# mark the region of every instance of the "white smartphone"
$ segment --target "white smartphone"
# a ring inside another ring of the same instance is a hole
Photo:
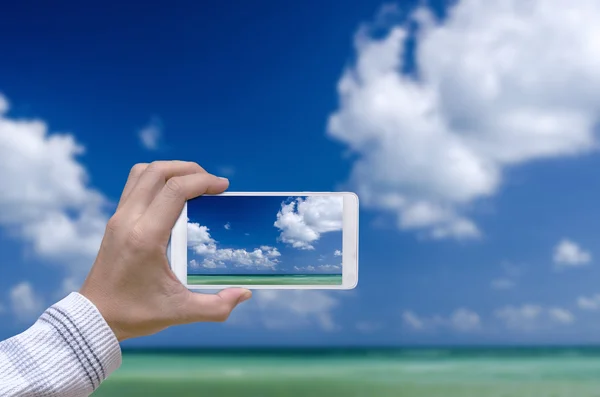
[[[226,192],[218,195],[204,195],[188,201],[173,229],[167,254],[174,274],[189,289],[221,289],[229,287],[242,287],[250,289],[353,289],[358,283],[358,230],[359,204],[357,195],[347,192]]]

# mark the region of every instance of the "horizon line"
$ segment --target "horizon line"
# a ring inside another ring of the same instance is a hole
[[[334,346],[328,345],[229,345],[207,346],[170,346],[166,345],[148,346],[122,346],[122,351],[161,350],[195,350],[199,351],[218,350],[321,350],[366,350],[389,349],[399,350],[432,349],[539,349],[559,349],[588,348],[600,349],[600,342],[595,343],[583,344],[478,344],[433,345],[418,344],[412,345],[351,345],[353,346],[341,345]]]

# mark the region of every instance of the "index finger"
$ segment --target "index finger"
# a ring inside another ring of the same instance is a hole
[[[144,212],[158,193],[159,193],[169,179],[173,177],[206,172],[200,165],[194,162],[182,161],[155,161],[147,166],[139,176],[134,186],[128,196],[124,201],[121,206],[123,212],[128,214],[128,216],[136,218]]]
[[[227,189],[229,185],[229,181],[225,178],[221,178],[211,174],[205,173],[192,174],[176,177],[169,179],[163,188],[157,195],[139,220],[139,226],[144,232],[163,242],[167,243],[172,229],[180,215],[187,200],[195,198],[204,194],[217,194],[221,193]]]
[[[148,166],[148,163],[139,163],[134,165],[131,169],[127,180],[122,192],[121,197],[118,204],[117,209],[121,208],[123,204],[127,199],[129,195],[133,189],[139,178]]]

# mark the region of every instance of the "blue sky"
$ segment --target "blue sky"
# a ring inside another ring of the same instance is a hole
[[[155,336],[132,341],[127,345],[297,345],[591,343],[600,341],[600,268],[597,263],[599,240],[600,158],[597,154],[600,90],[597,23],[600,5],[582,0],[515,2],[456,1],[419,8],[412,1],[389,4],[362,0],[292,3],[266,1],[205,6],[193,1],[155,2],[142,8],[133,3],[92,6],[65,0],[35,12],[23,1],[6,4],[0,16],[0,93],[0,269],[0,339],[24,329],[43,308],[78,286],[94,259],[103,230],[133,164],[160,159],[195,160],[211,172],[229,177],[231,191],[355,191],[361,200],[359,285],[354,291],[263,291],[237,310],[226,324],[202,324],[173,328]]]
[[[204,196],[189,201],[187,206],[188,226],[188,274],[342,274],[343,197],[339,196],[298,196],[294,197],[280,196]]]

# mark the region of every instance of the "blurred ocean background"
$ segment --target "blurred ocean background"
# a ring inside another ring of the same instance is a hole
[[[432,348],[272,349],[233,349],[125,350],[122,366],[95,392],[93,396],[195,396],[294,397],[298,396],[395,397],[411,396],[432,397],[583,397],[600,396],[600,348],[581,347],[557,348]]]

